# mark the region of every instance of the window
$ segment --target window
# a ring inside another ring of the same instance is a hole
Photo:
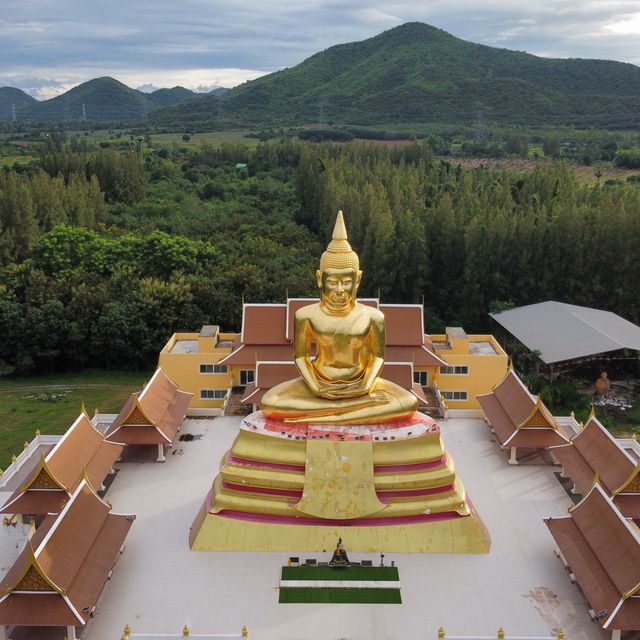
[[[442,397],[446,400],[467,400],[467,391],[441,391]]]
[[[417,383],[424,387],[428,384],[428,371],[414,371],[413,376],[414,383]]]
[[[240,385],[245,386],[255,381],[255,370],[240,370]]]
[[[200,389],[200,399],[224,399],[226,395],[226,391],[218,389]]]
[[[464,365],[460,365],[456,366],[444,366],[440,367],[440,374],[445,375],[468,375],[469,366]]]
[[[213,373],[218,374],[222,374],[227,373],[228,370],[226,365],[212,364],[200,364],[199,366],[201,374],[211,374]]]

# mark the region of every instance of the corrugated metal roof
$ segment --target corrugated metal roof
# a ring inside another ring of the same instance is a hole
[[[521,307],[489,315],[531,350],[540,350],[542,360],[547,364],[559,362],[617,350],[626,348],[640,351],[640,327],[611,312],[553,301],[548,301]]]

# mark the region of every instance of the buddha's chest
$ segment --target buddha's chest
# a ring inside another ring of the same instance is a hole
[[[333,317],[329,316],[318,319],[314,319],[310,324],[310,328],[314,338],[319,346],[326,346],[337,341],[343,344],[349,342],[356,344],[360,343],[366,339],[371,330],[370,319],[366,314],[354,314],[344,317]]]

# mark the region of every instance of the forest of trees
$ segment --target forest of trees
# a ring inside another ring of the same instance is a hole
[[[0,336],[0,376],[86,368],[139,368],[153,366],[159,350],[174,331],[196,330],[203,323],[219,324],[226,330],[239,330],[242,300],[254,302],[282,301],[289,296],[315,295],[313,275],[338,209],[343,209],[352,245],[359,252],[364,273],[361,295],[380,295],[384,302],[425,302],[426,331],[441,331],[445,325],[462,325],[469,331],[487,330],[489,310],[553,299],[611,310],[635,322],[640,322],[640,289],[635,262],[640,236],[640,185],[629,180],[597,185],[582,183],[565,163],[541,163],[532,171],[464,167],[436,160],[426,142],[397,146],[354,144],[317,144],[295,141],[261,143],[252,152],[242,145],[201,146],[193,150],[178,145],[134,151],[84,149],[60,141],[45,146],[38,161],[23,168],[0,171]]]

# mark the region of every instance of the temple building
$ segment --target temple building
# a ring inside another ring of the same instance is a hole
[[[221,415],[225,406],[225,399],[231,396],[230,391],[234,385],[247,384],[253,380],[255,375],[255,366],[251,371],[231,370],[228,366],[220,364],[220,360],[231,353],[239,338],[237,333],[223,333],[217,325],[204,325],[199,333],[174,333],[160,353],[158,365],[172,381],[176,383],[180,390],[193,394],[188,410],[190,415]]]
[[[122,453],[123,445],[106,441],[104,435],[96,429],[84,410],[63,436],[47,452],[41,451],[32,456],[22,468],[20,476],[13,478],[9,486],[17,485],[12,494],[2,507],[0,513],[23,516],[37,516],[41,518],[48,514],[60,512],[78,486],[85,480],[97,491],[102,488],[106,476],[113,472],[113,465]]]
[[[160,353],[159,365],[181,390],[194,393],[188,411],[190,415],[216,415],[249,405],[256,409],[265,393],[273,386],[297,374],[293,359],[293,319],[297,310],[315,301],[308,298],[288,298],[285,304],[243,304],[242,329],[239,334],[221,333],[217,326],[205,326],[200,333],[177,333],[172,336]],[[476,395],[487,392],[504,377],[509,359],[492,335],[468,335],[459,327],[447,328],[445,335],[424,335],[423,306],[415,304],[385,304],[376,299],[359,299],[360,303],[382,310],[386,320],[386,349],[383,375],[413,393],[429,414],[438,417],[453,415],[482,416]]]
[[[496,436],[502,449],[510,450],[510,464],[517,464],[518,450],[527,452],[544,450],[551,446],[567,444],[569,440],[561,431],[559,424],[539,396],[532,395],[511,367],[503,380],[489,393],[479,395],[478,400],[484,412],[486,421]]]
[[[165,462],[165,449],[171,446],[179,430],[192,397],[191,393],[180,390],[165,374],[159,367],[140,393],[132,393],[120,412],[107,430],[106,441],[122,443],[129,449],[136,447],[154,448],[158,451],[156,461]]]
[[[550,447],[550,453],[562,466],[563,475],[570,478],[573,482],[575,492],[585,496],[597,482],[625,517],[640,520],[640,463],[630,455],[619,441],[611,435],[596,417],[593,410],[582,430],[571,438],[571,443]]]
[[[570,576],[578,585],[587,600],[591,617],[604,629],[612,631],[612,639],[619,640],[622,631],[637,630],[640,626],[640,529],[622,514],[600,484],[596,483],[582,501],[571,509],[568,516],[546,519],[546,523],[558,547],[558,554],[570,572]]]
[[[124,540],[136,516],[113,514],[108,504],[100,499],[87,481],[82,480],[60,513],[47,515],[38,529],[34,531],[20,554],[0,583],[0,639],[9,639],[9,627],[61,627],[65,629],[68,640],[74,640],[92,616],[99,596],[122,549]]]

